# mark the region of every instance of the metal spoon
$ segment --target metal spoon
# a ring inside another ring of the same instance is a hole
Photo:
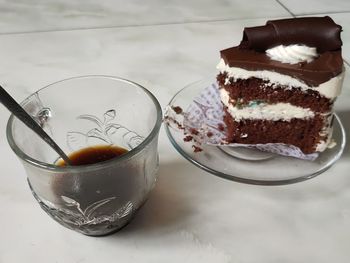
[[[15,100],[5,91],[1,85],[0,87],[0,102],[14,115],[20,120],[29,128],[33,131],[40,137],[54,150],[58,153],[60,157],[64,160],[66,164],[71,165],[73,165],[72,164],[69,158],[63,151],[53,140],[41,127]]]

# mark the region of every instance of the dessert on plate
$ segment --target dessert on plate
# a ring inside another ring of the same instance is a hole
[[[342,42],[340,37],[341,27],[328,17],[308,17],[268,21],[266,25],[248,28],[244,29],[243,38],[239,46],[221,50],[221,59],[217,67],[220,72],[217,77],[221,101],[224,107],[224,121],[226,125],[226,143],[255,144],[278,143],[296,146],[305,154],[324,151],[330,144],[332,135],[333,105],[341,90],[344,74],[344,69],[341,51]]]

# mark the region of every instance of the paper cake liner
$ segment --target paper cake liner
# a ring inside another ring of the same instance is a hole
[[[225,133],[226,125],[223,121],[224,111],[219,92],[219,88],[216,82],[207,87],[196,97],[193,100],[187,109],[183,113],[181,108],[167,108],[165,118],[172,127],[175,123],[175,128],[183,130],[184,134],[184,141],[191,141],[194,145],[194,151],[200,151],[200,146],[204,144],[225,147],[240,147],[253,149],[257,149],[261,151],[273,153],[278,155],[294,157],[300,159],[314,161],[319,155],[319,153],[305,154],[298,147],[281,143],[253,144],[228,143],[225,141],[226,137]]]

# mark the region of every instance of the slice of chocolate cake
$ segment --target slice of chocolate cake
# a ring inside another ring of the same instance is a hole
[[[263,26],[253,27],[244,29],[243,39],[239,46],[226,49],[221,51],[221,60],[217,67],[220,72],[217,77],[225,113],[224,121],[227,127],[227,143],[251,144],[282,143],[299,147],[304,154],[324,151],[330,143],[332,131],[333,104],[341,89],[344,76],[344,70],[341,49],[342,42],[340,38],[341,26],[337,25],[330,17],[309,17],[269,21]]]

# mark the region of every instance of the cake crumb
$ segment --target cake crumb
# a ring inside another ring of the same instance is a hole
[[[337,144],[333,138],[327,147],[329,149],[330,149],[334,148]]]
[[[203,149],[195,145],[192,145],[192,149],[193,147],[194,149],[195,154],[196,152],[200,152],[204,150]]]
[[[173,123],[177,126],[178,129],[184,130],[184,129],[183,125],[173,118],[168,116],[165,116],[164,119],[164,121],[168,123],[168,124]]]
[[[221,122],[219,125],[218,123],[218,128],[220,131],[224,131],[224,126]]]
[[[191,135],[187,135],[186,138],[185,136],[183,140],[186,142],[192,141],[193,137]]]
[[[198,135],[199,133],[199,131],[198,130],[194,128],[190,128],[190,133],[194,135]]]
[[[176,114],[180,114],[184,111],[183,110],[181,107],[177,106],[172,106],[172,108]]]

